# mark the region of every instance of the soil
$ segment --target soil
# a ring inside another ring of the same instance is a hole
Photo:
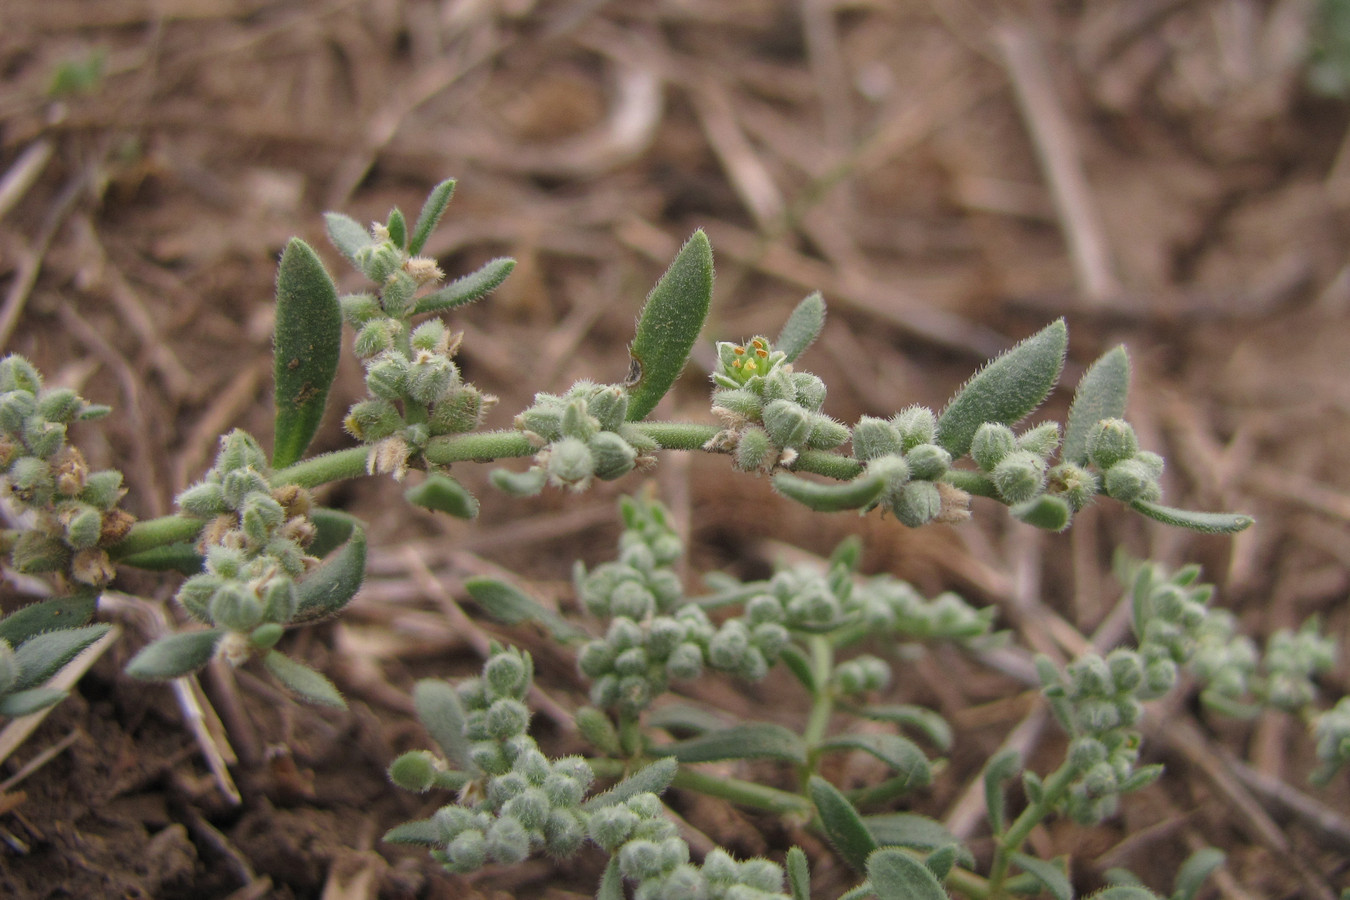
[[[890,2],[432,0],[47,0],[8,5],[0,38],[0,343],[118,414],[76,435],[92,464],[125,471],[132,513],[154,518],[209,465],[223,430],[270,434],[271,294],[277,255],[292,234],[316,245],[346,290],[359,286],[324,240],[320,212],[334,208],[370,222],[395,205],[414,215],[430,185],[449,175],[461,180],[447,219],[427,249],[454,276],[503,254],[520,265],[491,299],[455,314],[465,377],[501,398],[488,424],[505,428],[535,390],[561,391],[575,379],[620,380],[639,302],[687,234],[704,227],[718,256],[712,339],[772,335],[801,296],[821,289],[832,316],[802,364],[831,386],[826,410],[846,423],[918,403],[938,407],[985,358],[1063,314],[1072,334],[1066,386],[1099,354],[1125,341],[1135,366],[1130,414],[1147,446],[1168,456],[1167,502],[1181,507],[1251,512],[1259,524],[1234,539],[1166,530],[1105,502],[1085,511],[1066,535],[1034,533],[988,503],[966,525],[909,531],[890,519],[807,515],[719,457],[664,458],[654,472],[583,494],[507,499],[486,486],[486,465],[455,470],[483,501],[479,521],[467,524],[412,512],[386,481],[334,485],[322,500],[366,519],[373,542],[370,582],[344,618],[288,636],[284,649],[328,673],[351,701],[344,714],[297,705],[252,669],[203,677],[200,703],[224,748],[237,798],[209,768],[174,691],[119,674],[172,606],[173,580],[126,573],[102,606],[124,635],[3,765],[0,799],[0,894],[7,897],[292,898],[585,897],[595,892],[599,855],[454,876],[379,836],[436,803],[391,789],[383,770],[397,752],[427,744],[406,699],[415,678],[470,674],[488,638],[508,639],[536,653],[544,693],[563,710],[585,702],[572,662],[534,632],[454,617],[464,576],[495,571],[569,608],[571,560],[600,561],[613,551],[616,495],[652,480],[687,534],[690,584],[709,568],[762,576],[789,545],[820,555],[850,533],[864,539],[864,567],[996,606],[1022,645],[1095,630],[1120,593],[1108,573],[1114,547],[1174,565],[1195,561],[1256,639],[1316,615],[1333,635],[1350,635],[1350,409],[1349,106],[1307,87],[1312,2],[1243,0],[978,3]],[[1347,776],[1314,790],[1311,742],[1301,722],[1274,714],[1243,723],[1216,716],[1187,696],[1147,734],[1146,758],[1169,766],[1161,786],[1129,797],[1120,816],[1093,830],[1054,822],[1031,838],[1042,858],[1071,854],[1076,887],[1089,891],[1122,865],[1164,893],[1188,851],[1208,843],[1229,855],[1203,897],[1331,897],[1350,886]],[[885,700],[929,704],[951,720],[957,739],[936,784],[904,804],[957,826],[984,759],[1038,707],[1021,686],[975,657],[939,647],[905,664]],[[781,856],[795,842],[811,854],[816,897],[837,897],[853,879],[810,832],[698,796],[672,795],[693,844]],[[696,694],[736,715],[802,724],[802,694],[776,678],[756,686],[713,681]],[[707,341],[660,415],[706,420]],[[359,367],[344,362],[315,451],[345,447],[338,413],[362,393]],[[545,709],[535,731],[551,752],[579,752],[578,737]],[[1050,766],[1063,745],[1052,725],[1031,741],[1032,765]],[[1319,682],[1327,704],[1350,687],[1345,660]],[[32,598],[33,585],[13,577],[3,585],[6,610]],[[1317,825],[1288,804],[1311,800],[1339,813]],[[854,760],[831,775],[858,784],[875,774]],[[972,825],[971,848],[988,853],[987,831]],[[761,766],[750,774],[786,784],[789,774]]]

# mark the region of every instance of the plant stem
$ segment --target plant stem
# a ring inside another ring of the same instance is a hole
[[[833,690],[831,685],[833,668],[833,645],[826,635],[812,635],[809,639],[812,679],[816,687],[812,692],[812,704],[803,738],[807,753],[807,762],[802,768],[800,779],[804,791],[811,775],[815,773],[819,753],[818,748],[826,736],[834,704]]]
[[[1045,779],[1040,800],[1029,804],[1006,831],[997,837],[997,846],[989,877],[989,896],[1000,897],[1012,855],[1020,851],[1032,829],[1048,816],[1057,802],[1068,792],[1070,786],[1080,773],[1078,768],[1067,761]]]
[[[194,539],[205,525],[205,520],[183,515],[170,515],[136,523],[121,542],[108,548],[109,558],[116,560],[165,545]]]
[[[694,791],[779,815],[794,815],[809,816],[814,809],[809,801],[798,795],[752,782],[715,776],[687,768],[681,767],[673,779],[672,787]],[[609,758],[587,758],[587,763],[598,778],[620,778],[642,765]]]

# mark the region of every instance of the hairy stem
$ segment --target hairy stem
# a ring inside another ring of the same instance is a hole
[[[1054,807],[1067,793],[1071,785],[1080,773],[1077,767],[1066,761],[1062,766],[1044,780],[1041,800],[1029,804],[1006,831],[997,837],[997,846],[989,877],[989,896],[1000,897],[1006,879],[1012,855],[1020,851],[1033,828],[1050,815]]]

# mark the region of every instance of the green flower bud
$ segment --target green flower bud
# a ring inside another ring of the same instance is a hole
[[[26,421],[23,430],[23,442],[32,454],[43,459],[49,459],[64,446],[66,437],[66,425],[55,422],[46,422],[33,415]]]
[[[41,390],[42,382],[41,376],[37,369],[25,358],[17,354],[9,354],[0,361],[0,390],[7,391],[24,391],[35,395]]]
[[[770,622],[779,624],[785,620],[785,613],[781,600],[769,594],[758,594],[750,599],[745,605],[745,615],[747,620],[752,626]]]
[[[1085,771],[1096,765],[1106,761],[1108,754],[1106,746],[1097,738],[1089,736],[1081,736],[1074,739],[1071,744],[1068,755],[1068,761],[1078,770]]]
[[[289,577],[282,576],[271,578],[263,589],[264,620],[271,623],[288,623],[297,612],[299,604],[299,596],[295,582]]]
[[[403,399],[408,389],[410,371],[408,362],[396,353],[391,351],[383,354],[368,364],[365,379],[366,385],[371,394],[376,397],[391,401]]]
[[[784,872],[778,865],[767,859],[755,858],[742,862],[738,867],[737,878],[741,884],[753,890],[769,894],[781,894],[784,884]]]
[[[797,391],[788,372],[779,369],[774,369],[765,376],[759,389],[766,402],[771,402],[775,400],[782,400],[795,406]]]
[[[530,715],[527,707],[518,700],[508,697],[495,700],[487,711],[487,727],[490,734],[494,739],[503,740],[524,733],[528,726]]]
[[[353,405],[344,422],[344,427],[353,437],[365,443],[375,443],[394,434],[403,424],[402,416],[390,401],[383,399],[374,399],[359,402]]]
[[[368,359],[393,350],[396,342],[396,335],[399,330],[399,324],[390,318],[374,318],[360,325],[354,340],[353,349],[359,359]]]
[[[891,506],[891,511],[902,524],[912,528],[920,527],[934,520],[941,511],[941,495],[936,485],[929,481],[913,481],[903,485]]]
[[[71,558],[71,550],[55,537],[39,531],[23,531],[18,537],[11,551],[11,559],[15,569],[24,574],[38,574],[61,571],[65,569]]]
[[[725,851],[719,847],[712,850],[706,855],[703,865],[703,873],[707,880],[712,883],[729,885],[738,881],[738,866],[735,860]]]
[[[1023,450],[1014,450],[1002,458],[989,475],[1005,501],[1015,504],[1027,501],[1035,497],[1044,486],[1046,477],[1044,460],[1029,451]]]
[[[249,645],[259,651],[268,650],[275,646],[284,634],[285,629],[282,625],[274,622],[266,622],[253,630],[249,637]]]
[[[339,298],[339,304],[343,321],[356,329],[361,329],[372,320],[383,315],[377,300],[374,295],[367,293],[345,294]]]
[[[579,806],[586,793],[586,785],[567,774],[555,770],[544,782],[543,791],[550,805],[554,807],[573,808]]]
[[[626,474],[634,468],[638,453],[618,434],[612,431],[600,431],[590,438],[588,445],[594,457],[595,463],[595,475],[602,480],[614,480]]]
[[[494,653],[484,666],[483,683],[488,694],[495,698],[513,698],[519,700],[524,698],[530,686],[531,667],[526,657],[508,650]]]
[[[750,647],[750,637],[743,623],[733,619],[724,623],[709,643],[708,656],[709,661],[715,668],[731,671],[740,667]]]
[[[1075,512],[1081,510],[1093,500],[1101,487],[1096,475],[1090,471],[1074,464],[1065,462],[1052,468],[1048,474],[1048,490],[1063,497]]]
[[[795,390],[795,402],[809,411],[817,412],[822,408],[826,395],[826,386],[823,380],[816,375],[806,372],[792,372],[789,377]]]
[[[1048,421],[1029,429],[1016,439],[1017,448],[1030,452],[1044,459],[1048,459],[1058,447],[1060,439],[1060,430],[1057,422]]]
[[[1143,681],[1144,675],[1142,661],[1137,653],[1123,648],[1117,648],[1108,654],[1105,661],[1110,673],[1110,679],[1116,689],[1122,692],[1134,692]]]
[[[734,452],[734,464],[737,469],[743,471],[756,471],[768,469],[773,463],[776,453],[767,431],[751,425],[741,432]]]
[[[485,405],[483,395],[473,386],[461,383],[433,405],[428,422],[431,432],[436,435],[464,433],[476,429],[480,424]]]
[[[585,442],[575,437],[565,437],[549,446],[546,469],[550,481],[557,486],[567,486],[579,491],[588,485],[595,472],[595,458]]]
[[[226,512],[229,508],[226,503],[223,489],[219,483],[207,481],[192,486],[180,493],[176,499],[177,505],[187,514],[204,519],[209,519]],[[118,479],[120,484],[120,472]]]
[[[555,809],[550,810],[543,828],[545,849],[551,855],[561,858],[569,857],[578,851],[586,837],[585,829],[579,814],[571,809]]]
[[[84,405],[84,401],[74,391],[67,388],[56,388],[46,392],[37,400],[36,409],[38,416],[51,422],[65,424],[75,420]]]
[[[639,676],[645,674],[650,664],[646,650],[640,647],[634,647],[619,654],[615,659],[613,668],[620,676]]]
[[[218,455],[215,468],[222,473],[251,468],[261,472],[268,469],[268,458],[254,438],[242,429],[236,429],[221,438],[221,449]]]
[[[672,533],[666,533],[658,536],[649,543],[653,555],[654,563],[658,566],[668,566],[673,564],[683,555],[683,545],[678,536]],[[677,592],[679,591],[678,580],[673,573],[653,573],[653,577],[658,576],[668,577],[675,585]]]
[[[1107,495],[1122,502],[1129,503],[1140,500],[1151,501],[1158,499],[1161,495],[1161,489],[1148,467],[1137,459],[1127,459],[1114,465],[1105,472],[1104,487]]]
[[[1016,449],[1016,438],[1009,427],[1000,423],[987,423],[980,425],[972,441],[970,456],[983,472],[992,472],[1011,453]]]
[[[789,633],[783,625],[777,623],[765,622],[753,627],[751,638],[753,646],[759,650],[769,662],[776,661],[783,648],[787,645],[790,637]]]
[[[665,668],[667,674],[670,678],[678,680],[692,680],[698,678],[702,673],[704,661],[702,649],[696,643],[686,642],[678,645],[670,654],[666,661]]]
[[[444,353],[446,349],[447,335],[447,329],[444,322],[439,319],[431,319],[417,326],[410,335],[410,344],[413,350],[436,354]]]
[[[619,703],[621,697],[619,677],[613,674],[605,674],[594,682],[590,691],[590,698],[592,703],[599,707],[607,708],[612,707]]]
[[[638,621],[645,619],[655,611],[655,599],[650,591],[635,581],[627,581],[618,585],[610,596],[612,614]]]
[[[587,441],[601,430],[598,421],[587,412],[585,402],[578,398],[571,398],[562,409],[560,424],[563,436]]]
[[[800,448],[805,444],[811,433],[813,419],[807,411],[787,400],[773,400],[764,408],[763,415],[764,426],[770,438],[776,446],[784,448]]]
[[[1110,667],[1103,658],[1095,654],[1090,654],[1081,658],[1069,666],[1066,673],[1069,681],[1070,697],[1103,697],[1115,693],[1115,688]]]
[[[203,573],[188,578],[180,587],[175,598],[194,619],[208,624],[212,621],[209,606],[212,597],[224,582],[218,575]]]
[[[1119,463],[1133,458],[1139,451],[1138,440],[1133,428],[1128,422],[1117,418],[1102,419],[1090,429],[1086,444],[1089,460],[1101,470],[1108,470]]]
[[[489,775],[503,775],[510,770],[510,763],[498,744],[488,741],[481,741],[471,745],[469,752],[469,757],[474,766]]]
[[[656,693],[664,689],[664,684],[654,684],[643,675],[628,675],[619,678],[617,687],[618,695],[617,704],[622,711],[632,714],[639,713],[647,707]]]
[[[253,493],[247,497],[240,515],[241,528],[249,540],[257,544],[266,544],[276,529],[280,528],[286,519],[285,511],[277,501],[267,494]]]
[[[578,667],[582,674],[591,679],[598,678],[612,669],[613,662],[616,655],[608,643],[602,640],[593,640],[584,645],[578,656]]]
[[[629,400],[627,391],[617,386],[606,386],[597,390],[587,401],[586,411],[596,420],[603,431],[612,432],[616,431],[625,423]]]
[[[455,385],[459,377],[459,373],[455,365],[444,355],[433,354],[423,351],[408,369],[407,380],[407,393],[413,400],[428,405],[434,404]]]
[[[835,420],[817,412],[811,419],[811,430],[806,442],[807,447],[813,449],[832,449],[841,445],[848,441],[851,433],[847,427]]]
[[[476,829],[468,829],[460,833],[447,844],[445,851],[450,870],[459,873],[469,873],[482,867],[486,862],[488,853],[487,842],[483,831]]]
[[[439,762],[435,756],[427,751],[410,751],[399,756],[389,767],[389,777],[394,784],[403,789],[419,793],[423,793],[431,788],[440,769]]]
[[[221,482],[223,499],[229,508],[239,510],[244,506],[247,499],[254,494],[265,496],[269,498],[269,485],[264,477],[251,467],[243,467],[225,472]]]
[[[401,270],[395,272],[383,281],[380,297],[381,306],[392,318],[401,319],[407,317],[412,309],[414,298],[419,286],[416,279],[406,271]]]
[[[249,631],[262,622],[264,609],[257,596],[243,584],[233,582],[224,584],[211,598],[209,609],[211,618],[214,623],[232,631]]]
[[[616,653],[635,647],[643,646],[645,642],[645,635],[642,628],[633,620],[621,616],[613,619],[607,631],[605,640]]]
[[[1160,696],[1168,692],[1175,684],[1177,677],[1177,665],[1169,659],[1161,659],[1148,664],[1145,668],[1143,699],[1149,699]]]
[[[884,456],[897,455],[903,452],[901,432],[893,424],[884,420],[864,415],[855,426],[852,433],[853,456],[860,461],[867,462]]]
[[[935,481],[942,477],[949,469],[952,461],[950,453],[942,447],[929,443],[915,446],[905,454],[905,459],[913,479],[927,481]]]
[[[620,752],[619,747],[618,733],[608,716],[599,709],[590,706],[579,709],[575,717],[579,733],[593,746],[606,754],[616,755]]]
[[[514,818],[529,831],[542,831],[547,821],[551,807],[549,799],[541,788],[530,787],[506,803],[502,808],[503,817]]]
[[[638,823],[638,817],[624,805],[614,805],[597,809],[590,817],[588,830],[590,838],[605,851],[613,853],[626,842]]]
[[[626,876],[635,880],[642,881],[653,879],[662,874],[662,858],[658,844],[645,840],[634,840],[625,844],[621,849],[618,856],[620,870]]]
[[[11,489],[20,500],[33,505],[46,505],[55,486],[55,482],[51,467],[46,461],[35,456],[22,456],[13,462],[8,473]]]
[[[661,616],[654,619],[650,624],[647,646],[647,650],[653,659],[659,662],[664,662],[679,644],[685,640],[687,633],[685,626],[673,618],[666,616]]]
[[[65,539],[67,544],[77,550],[93,547],[98,542],[102,529],[102,513],[93,507],[78,503],[75,509],[62,516],[65,521]]]
[[[1091,798],[1101,797],[1116,793],[1119,786],[1119,782],[1114,770],[1109,763],[1103,762],[1095,765],[1086,772],[1081,782],[1087,794]]]
[[[711,404],[714,409],[723,409],[747,421],[754,421],[759,419],[764,405],[763,399],[757,394],[747,389],[739,388],[718,390],[712,394]]]
[[[768,673],[769,664],[763,652],[757,646],[749,646],[742,657],[739,664],[734,670],[737,675],[748,680],[757,681],[763,679]]]

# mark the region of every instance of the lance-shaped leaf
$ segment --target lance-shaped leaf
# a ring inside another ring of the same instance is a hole
[[[1117,885],[1106,888],[1091,895],[1090,900],[1161,900],[1157,895],[1143,886],[1131,885]]]
[[[478,269],[453,281],[436,291],[418,299],[413,307],[413,315],[445,311],[477,301],[501,285],[515,267],[516,260],[503,257],[491,260]]]
[[[816,512],[834,512],[867,507],[879,497],[886,487],[886,480],[879,475],[865,474],[846,482],[838,483],[825,483],[812,481],[784,471],[773,475],[772,484],[774,489],[784,496],[802,504]]]
[[[310,555],[321,559],[327,556],[350,538],[354,531],[362,526],[359,519],[347,513],[328,508],[321,507],[311,510],[309,517],[316,530],[316,534],[307,551]]]
[[[972,377],[947,405],[937,423],[937,442],[956,458],[968,453],[976,432],[982,424],[991,422],[1012,425],[1037,408],[1052,390],[1062,370],[1067,344],[1067,330],[1062,318],[1022,341],[990,362]]]
[[[394,206],[387,219],[386,229],[389,233],[389,239],[399,248],[406,249],[408,235],[406,219],[400,209]]]
[[[14,650],[14,658],[20,669],[18,677],[12,686],[13,691],[20,691],[38,687],[86,648],[103,636],[112,627],[106,623],[46,632],[33,636]]]
[[[412,231],[407,247],[408,252],[413,256],[420,253],[438,223],[453,195],[456,185],[455,179],[446,179],[435,186],[429,194],[420,212]]]
[[[631,394],[626,418],[630,421],[640,421],[651,412],[677,379],[702,328],[710,306],[713,284],[713,263],[711,247],[705,233],[699,229],[683,246],[667,271],[649,294],[639,319],[634,341],[630,348],[632,362],[628,386]]]
[[[983,776],[983,785],[986,803],[986,812],[995,835],[1001,835],[1006,827],[1006,800],[1003,787],[1005,782],[1012,778],[1021,767],[1022,763],[1020,754],[1014,748],[1008,748],[997,755],[987,763]]]
[[[337,613],[350,601],[362,584],[365,573],[367,543],[364,530],[354,523],[350,538],[297,584],[298,606],[292,622],[304,622],[316,620]]]
[[[441,829],[434,820],[426,819],[406,822],[391,828],[382,838],[383,842],[402,844],[429,846],[437,846],[442,844]]]
[[[685,740],[652,748],[653,753],[673,757],[683,763],[696,763],[735,759],[768,758],[803,764],[806,759],[805,745],[797,734],[781,726],[771,723],[750,723],[713,731]]]
[[[31,637],[45,632],[82,626],[88,622],[96,609],[97,595],[92,592],[34,602],[0,619],[0,638],[15,648]]]
[[[5,717],[16,718],[34,713],[58,703],[68,695],[66,691],[50,688],[34,688],[6,694],[0,698],[0,716]]]
[[[1061,497],[1047,494],[1043,494],[1010,507],[1010,513],[1020,521],[1048,531],[1061,532],[1069,526],[1072,515],[1072,509],[1068,502]]]
[[[666,757],[647,766],[616,784],[608,790],[586,801],[582,806],[589,811],[622,803],[633,797],[643,793],[661,794],[669,787],[678,770],[678,763],[674,758]]]
[[[829,782],[817,776],[811,776],[808,786],[808,793],[818,812],[827,837],[830,842],[849,865],[860,873],[866,873],[868,857],[877,849],[877,844],[856,810],[844,795]]]
[[[272,649],[263,658],[264,665],[276,679],[302,699],[315,704],[345,709],[346,704],[340,693],[330,680],[315,670]]]
[[[596,894],[596,900],[624,900],[625,896],[623,884],[623,877],[619,867],[619,854],[613,854],[610,859],[602,875],[601,881]]]
[[[785,860],[792,900],[810,900],[810,885],[808,860],[804,851],[799,847],[794,845],[788,852]]]
[[[1052,862],[1042,860],[1019,852],[1012,854],[1011,859],[1017,866],[1030,875],[1057,900],[1073,900],[1075,892],[1063,868]]]
[[[1167,525],[1185,528],[1206,534],[1233,534],[1244,530],[1254,524],[1254,519],[1246,514],[1197,512],[1178,509],[1146,501],[1135,501],[1129,505],[1139,513]]]
[[[930,764],[920,748],[911,741],[898,735],[881,733],[856,733],[841,735],[822,743],[820,749],[827,751],[844,750],[860,750],[873,756],[885,763],[898,773],[906,778],[913,787],[931,783],[932,773]]]
[[[805,298],[796,306],[773,343],[773,349],[783,351],[786,355],[786,361],[790,363],[795,361],[818,337],[824,325],[826,308],[822,295],[818,292],[814,292]]]
[[[454,478],[440,473],[431,473],[421,483],[411,487],[404,492],[405,499],[411,503],[429,510],[444,512],[461,519],[475,519],[479,511],[479,504],[475,497]]]
[[[1088,465],[1087,438],[1094,425],[1102,419],[1124,418],[1129,390],[1131,365],[1124,345],[1113,348],[1101,357],[1085,372],[1078,385],[1067,417],[1062,452],[1063,459],[1081,466]]]
[[[953,736],[951,727],[941,715],[924,707],[910,704],[898,704],[896,705],[873,705],[857,710],[858,714],[873,720],[889,722],[918,731],[940,749],[944,751],[951,747]]]
[[[889,813],[863,817],[864,823],[879,846],[900,846],[922,851],[932,851],[951,846],[957,848],[957,859],[966,864],[973,865],[974,859],[970,851],[937,820],[915,813]]]
[[[172,571],[187,575],[197,574],[202,571],[204,560],[194,544],[186,541],[167,544],[121,558],[119,563],[151,571]]]
[[[158,640],[144,647],[126,667],[126,673],[132,677],[144,680],[165,680],[180,677],[200,669],[210,661],[218,643],[225,633],[222,629],[203,630],[178,633]]]
[[[865,870],[872,888],[879,900],[949,900],[949,896],[931,870],[923,863],[902,850],[891,848],[883,848],[871,854],[866,861]]]
[[[371,234],[359,222],[344,214],[333,212],[324,213],[326,231],[330,241],[349,261],[355,263],[358,252],[369,246],[374,242]]]
[[[272,466],[282,469],[296,462],[302,457],[318,427],[339,360],[342,320],[335,285],[312,248],[297,238],[290,241],[282,255],[278,273],[276,295],[277,304],[274,336],[275,420]]]
[[[1226,857],[1225,852],[1213,847],[1202,847],[1189,856],[1176,875],[1172,900],[1192,900],[1210,874],[1224,864]]]
[[[464,734],[465,713],[457,692],[450,683],[437,679],[423,679],[415,684],[412,697],[416,714],[433,739],[452,763],[467,769],[475,768],[469,758],[469,742]]]
[[[587,635],[557,614],[517,588],[500,580],[487,577],[472,577],[464,582],[466,590],[485,611],[503,623],[513,625],[528,621],[538,622],[548,629],[556,639],[567,642],[584,639]]]

